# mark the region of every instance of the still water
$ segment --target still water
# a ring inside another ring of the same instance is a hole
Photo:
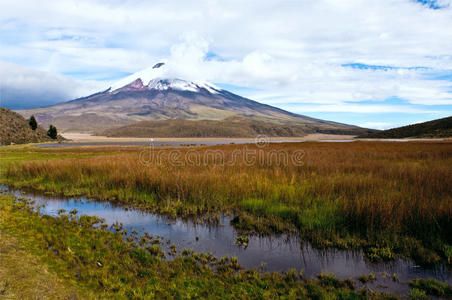
[[[173,147],[184,146],[207,146],[231,144],[249,144],[256,143],[256,139],[249,139],[237,140],[225,139],[207,140],[187,139],[189,140],[165,141],[152,141],[153,146],[169,146]],[[382,142],[392,142],[435,141],[441,141],[442,139],[397,139],[329,139],[311,140],[277,139],[264,138],[264,143],[290,143],[313,142],[338,143],[347,143],[359,141]],[[147,146],[152,142],[139,141],[113,141],[109,142],[74,142],[54,143],[38,144],[37,147],[48,148],[87,146]]]
[[[227,139],[223,140],[195,140],[195,139],[183,141],[184,140],[172,141],[155,141],[151,142],[139,141],[130,141],[122,142],[124,141],[101,142],[75,142],[53,143],[40,144],[36,145],[37,147],[46,148],[66,147],[89,146],[147,146],[152,145],[157,147],[162,146],[178,147],[179,146],[211,146],[215,145],[238,144],[246,144],[255,143],[255,139],[245,140],[234,140],[232,141]],[[298,142],[302,142],[304,141],[290,140],[266,140],[266,142],[271,143]]]
[[[358,288],[363,286],[356,278],[361,275],[373,272],[377,276],[378,280],[372,283],[368,283],[364,286],[373,290],[393,292],[407,294],[409,288],[407,282],[414,278],[434,278],[452,284],[452,269],[441,265],[426,270],[409,260],[399,259],[386,263],[372,263],[365,260],[361,251],[355,251],[331,249],[315,249],[308,243],[302,242],[297,238],[284,235],[274,236],[250,236],[248,247],[236,245],[237,232],[230,224],[231,217],[223,216],[218,225],[202,225],[179,219],[170,219],[138,210],[128,209],[105,202],[91,201],[83,197],[77,198],[65,198],[26,192],[11,189],[0,185],[0,189],[21,197],[35,201],[35,206],[44,205],[40,209],[41,214],[56,216],[59,210],[64,209],[67,213],[76,208],[78,215],[97,216],[104,219],[106,224],[122,223],[129,233],[135,230],[141,235],[147,233],[154,237],[161,237],[166,241],[176,244],[179,251],[185,248],[192,249],[196,252],[212,252],[216,257],[229,256],[236,256],[243,267],[259,269],[265,271],[283,271],[293,268],[303,272],[306,277],[313,277],[322,272],[333,273],[341,279],[354,278]],[[390,276],[397,273],[398,280],[394,281]],[[162,248],[168,250],[169,244],[163,243]]]

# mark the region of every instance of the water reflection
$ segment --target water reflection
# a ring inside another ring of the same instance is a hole
[[[373,272],[377,275],[378,281],[366,285],[374,290],[393,291],[406,293],[408,289],[407,282],[414,278],[434,278],[452,284],[452,271],[443,265],[430,269],[425,269],[415,265],[412,261],[400,259],[386,263],[373,264],[365,260],[361,251],[353,251],[333,249],[315,249],[308,243],[302,242],[297,238],[284,235],[278,236],[251,236],[246,249],[235,244],[237,233],[230,223],[230,217],[222,216],[218,225],[214,226],[196,224],[192,222],[178,219],[173,220],[150,213],[132,209],[127,209],[105,202],[89,201],[85,198],[63,198],[16,191],[3,186],[2,190],[7,190],[19,197],[35,200],[37,205],[45,205],[41,209],[41,213],[56,216],[59,210],[64,209],[67,213],[76,208],[78,215],[97,216],[104,219],[106,224],[111,225],[117,222],[122,223],[129,233],[135,230],[142,236],[145,232],[153,236],[160,236],[172,243],[176,244],[179,251],[184,248],[192,249],[196,252],[212,252],[216,257],[227,256],[236,256],[240,264],[246,268],[262,268],[266,271],[283,271],[293,268],[303,271],[305,276],[312,277],[322,272],[334,273],[339,278],[352,278]],[[399,281],[393,281],[391,277],[392,273],[396,273]],[[170,247],[165,242],[163,248]]]

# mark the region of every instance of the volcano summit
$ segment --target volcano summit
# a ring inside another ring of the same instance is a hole
[[[316,119],[293,113],[248,99],[227,91],[205,81],[189,81],[169,76],[168,67],[163,61],[149,68],[131,75],[117,82],[106,90],[89,96],[46,107],[22,111],[23,115],[27,117],[33,114],[37,118],[38,122],[46,126],[50,124],[56,125],[61,131],[84,132],[101,132],[108,129],[108,135],[115,135],[115,128],[121,128],[121,132],[127,132],[127,136],[136,136],[136,128],[140,128],[142,137],[144,127],[160,126],[164,135],[165,120],[169,122],[174,126],[187,126],[185,120],[202,122],[211,121],[207,127],[223,127],[234,122],[238,128],[241,122],[250,129],[246,131],[234,132],[221,131],[221,136],[234,136],[262,134],[269,134],[273,136],[298,136],[311,133],[362,134],[368,132],[364,128]],[[194,136],[218,136],[214,132],[206,133],[198,133]],[[189,122],[191,127],[197,127],[196,123]],[[132,126],[130,130],[124,130],[124,126]],[[180,121],[174,122],[175,118]]]

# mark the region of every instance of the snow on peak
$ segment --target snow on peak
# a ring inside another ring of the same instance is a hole
[[[216,94],[214,93],[219,93],[222,89],[210,83],[203,81],[199,81],[195,84],[200,88],[203,88],[210,92],[211,93]]]
[[[148,89],[166,90],[171,89],[196,92],[199,90],[196,84],[194,83],[179,79],[167,79],[158,78],[151,80],[148,85]]]
[[[110,91],[114,92],[117,91],[130,90],[135,88],[138,90],[148,89],[165,90],[171,89],[185,91],[197,92],[204,89],[213,94],[221,92],[221,89],[210,83],[203,81],[195,81],[197,82],[182,80],[183,79],[172,78],[168,76],[168,69],[165,62],[159,62],[153,66],[140,71],[120,80],[112,85]]]
[[[158,64],[135,73],[129,76],[118,81],[111,86],[111,90],[114,91],[123,87],[137,80],[137,79],[141,79],[142,83],[146,85],[153,79],[160,77],[164,77],[165,74],[166,76],[166,68],[164,68],[164,63],[158,63]],[[155,67],[160,64],[162,64],[158,67]]]

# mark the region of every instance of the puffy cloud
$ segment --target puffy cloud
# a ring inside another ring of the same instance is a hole
[[[54,74],[48,72],[38,71],[8,63],[0,62],[0,105],[6,107],[14,109],[21,109],[48,105],[67,100],[87,95],[99,90],[105,84],[91,81],[83,81],[75,80],[69,77]]]
[[[326,109],[340,111],[351,105],[343,102],[357,102],[353,109],[358,111],[362,101],[382,101],[389,97],[400,97],[415,105],[452,105],[452,33],[452,9],[450,0],[362,0],[276,1],[200,0],[195,3],[188,1],[91,1],[49,1],[3,0],[0,7],[0,59],[44,71],[104,81],[104,87],[121,74],[135,72],[152,65],[162,58],[166,58],[174,76],[190,79],[198,79],[250,88],[243,91],[244,95],[273,105],[310,103]],[[91,91],[94,82],[78,82],[55,89],[58,98],[65,99],[63,89],[67,88],[66,95]]]

